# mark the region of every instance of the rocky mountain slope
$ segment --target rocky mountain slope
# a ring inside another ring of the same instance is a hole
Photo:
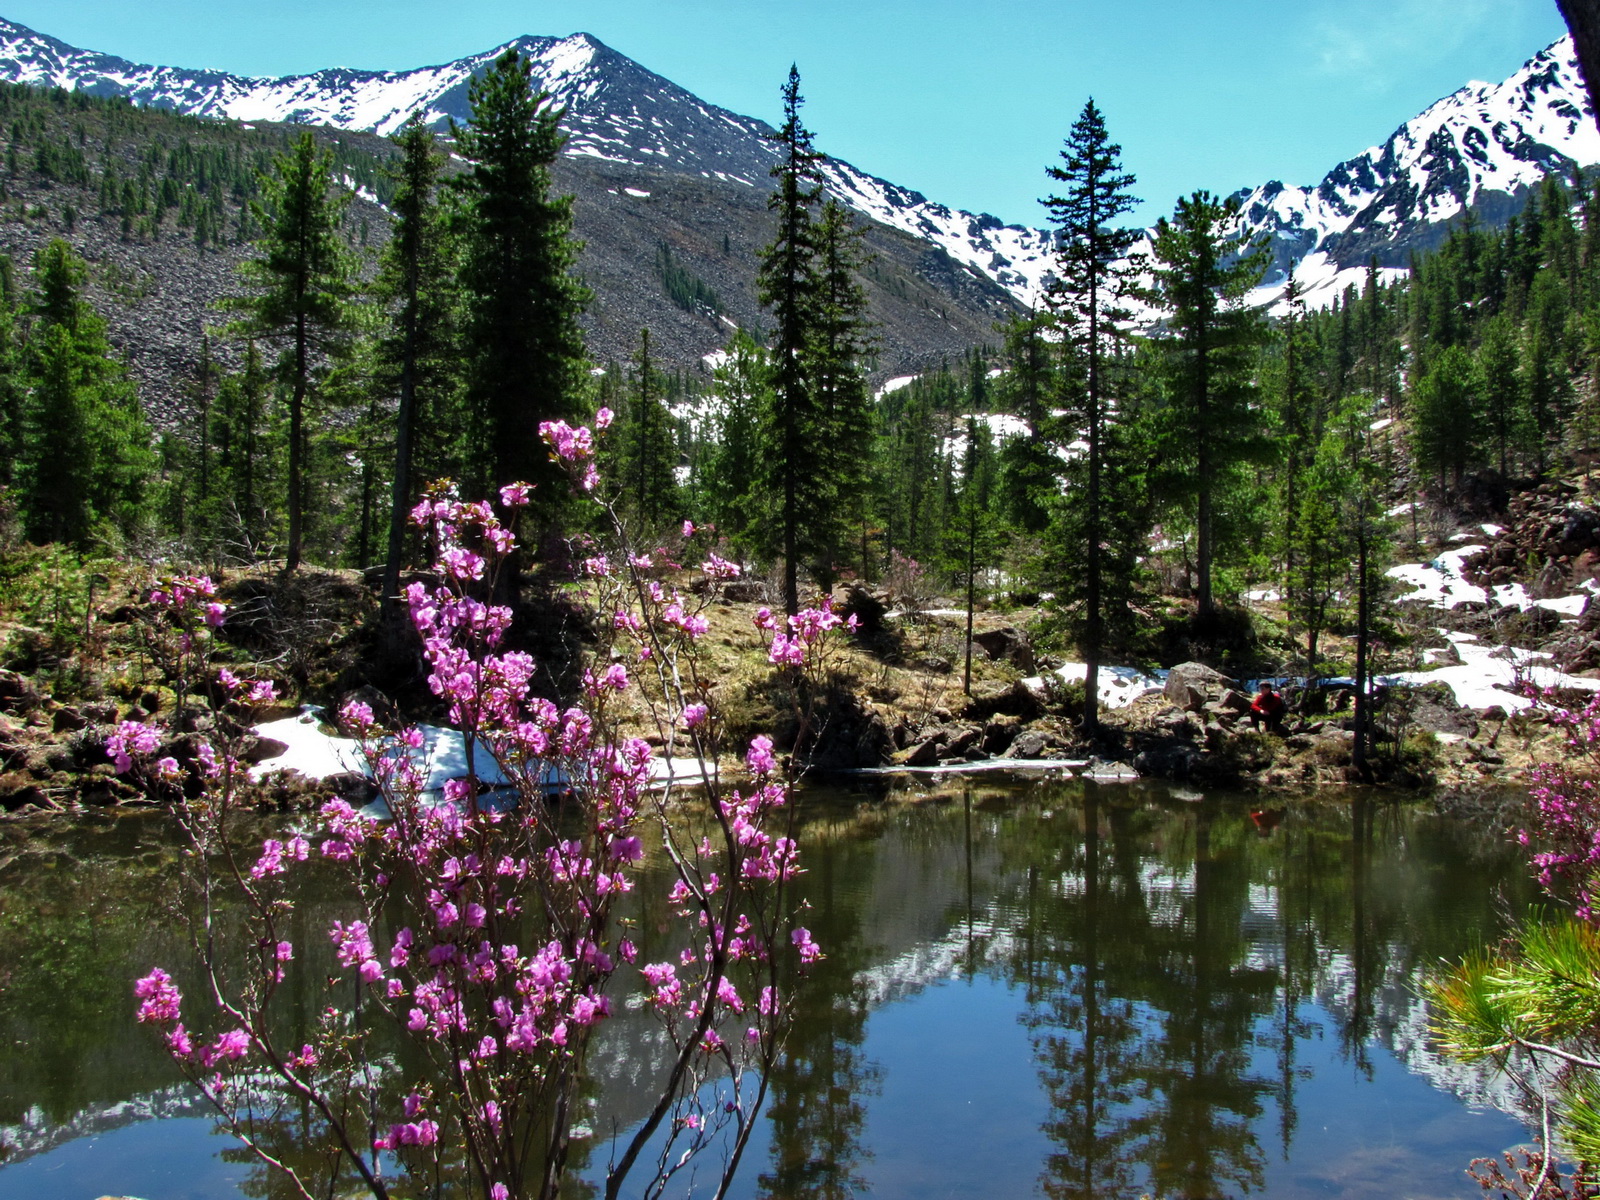
[[[528,37],[449,63],[393,73],[336,68],[287,78],[248,78],[215,71],[149,66],[75,47],[0,20],[0,79],[60,86],[206,117],[328,125],[340,129],[389,133],[418,108],[439,128],[466,117],[468,82],[506,49],[515,48],[532,60],[538,84],[568,110],[568,159],[606,164],[617,174],[677,175],[764,192],[772,156],[765,123],[709,104],[581,32],[565,38]],[[1390,275],[1404,269],[1411,253],[1435,245],[1466,206],[1494,224],[1516,210],[1528,188],[1547,172],[1600,164],[1600,140],[1568,38],[1537,53],[1512,77],[1498,84],[1468,83],[1308,187],[1273,181],[1241,191],[1244,230],[1271,238],[1275,261],[1258,300],[1274,300],[1292,264],[1316,301],[1326,302],[1364,272],[1373,255]],[[1028,304],[1048,271],[1048,233],[953,209],[835,160],[829,164],[831,190],[863,214],[930,244]]]
[[[598,294],[588,319],[592,351],[599,360],[627,358],[646,324],[667,364],[701,370],[733,326],[760,327],[764,319],[752,285],[757,254],[771,235],[765,203],[773,154],[765,124],[706,102],[587,35],[528,37],[450,63],[391,73],[337,68],[278,80],[137,63],[68,45],[0,19],[0,81],[53,86],[197,118],[214,129],[229,121],[279,140],[284,127],[308,123],[381,159],[389,150],[384,135],[419,108],[440,129],[467,116],[469,81],[508,47],[532,60],[537,83],[565,108],[569,141],[557,174],[559,186],[575,195],[577,230],[587,243],[582,268]],[[1470,83],[1404,124],[1385,141],[1338,165],[1313,188],[1271,182],[1240,193],[1243,230],[1271,239],[1274,263],[1255,300],[1273,304],[1292,265],[1314,304],[1328,303],[1377,260],[1386,278],[1402,273],[1411,254],[1436,244],[1467,206],[1494,224],[1511,214],[1542,175],[1600,163],[1600,141],[1568,40],[1563,38],[1500,84]],[[837,160],[828,161],[830,191],[870,220],[868,290],[882,332],[877,379],[914,372],[994,337],[994,322],[1035,299],[1048,271],[1049,233],[950,208]],[[138,363],[182,357],[211,314],[182,300],[213,297],[232,287],[237,249],[210,255],[192,253],[184,236],[166,236],[129,251],[127,240],[86,221],[72,232],[92,259],[131,258],[127,269],[173,300],[171,319],[113,321],[120,343]],[[665,248],[676,264],[717,294],[720,312],[674,306],[649,268]],[[70,201],[57,182],[41,197],[24,164],[14,183],[28,211],[54,212]],[[0,248],[25,255],[52,229],[0,226]],[[141,370],[162,395],[170,394],[178,363]],[[370,206],[359,214],[381,242],[383,215]],[[377,199],[367,190],[358,209]]]

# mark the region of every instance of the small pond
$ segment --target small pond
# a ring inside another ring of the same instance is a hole
[[[1533,897],[1520,854],[1501,838],[1418,805],[1392,805],[1349,793],[1287,803],[1280,822],[1254,820],[1246,798],[1177,794],[1161,786],[981,779],[910,792],[813,790],[805,794],[808,922],[828,956],[809,983],[802,1018],[734,1193],[743,1198],[878,1197],[1466,1197],[1481,1194],[1462,1172],[1468,1161],[1526,1139],[1526,1129],[1496,1081],[1441,1058],[1429,1045],[1417,983],[1425,969],[1494,937]],[[0,860],[0,1195],[10,1200],[92,1200],[102,1194],[204,1199],[285,1194],[213,1127],[134,1016],[130,984],[152,964],[185,961],[187,941],[163,902],[181,849],[169,821],[152,814],[4,831]],[[593,1128],[626,1127],[646,1102],[638,1083],[652,1041],[646,1020],[621,1006],[597,1058],[602,1083]],[[305,896],[299,911],[317,925],[332,897]]]

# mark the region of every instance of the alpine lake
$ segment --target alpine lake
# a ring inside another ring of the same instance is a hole
[[[972,776],[873,779],[801,793],[807,924],[827,955],[805,983],[801,1016],[732,1194],[781,1200],[821,1197],[1467,1197],[1481,1194],[1466,1164],[1530,1139],[1511,1089],[1491,1072],[1458,1065],[1431,1046],[1419,986],[1427,971],[1493,939],[1536,898],[1523,854],[1502,831],[1436,812],[1434,805],[1349,790],[1291,800],[1184,792],[1164,784]],[[287,1196],[289,1191],[219,1131],[133,1012],[132,981],[159,963],[199,998],[187,935],[170,905],[183,844],[170,817],[138,813],[0,828],[0,1195],[9,1200],[90,1200],[107,1195],[173,1200]],[[600,1081],[587,1118],[586,1159],[603,1163],[608,1135],[644,1114],[658,1043],[648,1014],[620,1002],[594,1059]],[[297,945],[311,945],[340,908],[312,871],[297,904]],[[701,1194],[683,1174],[668,1195]],[[590,1192],[580,1169],[571,1194]]]

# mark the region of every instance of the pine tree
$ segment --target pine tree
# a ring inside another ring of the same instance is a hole
[[[860,243],[864,230],[853,222],[842,205],[831,199],[825,201],[817,228],[816,301],[807,364],[821,423],[820,440],[826,460],[823,470],[832,495],[818,515],[817,563],[824,573],[847,557],[852,531],[863,531],[862,570],[867,571],[865,531],[872,425],[872,401],[863,362],[873,345],[865,293],[858,276],[863,261]]]
[[[1472,356],[1460,345],[1450,345],[1436,353],[1414,384],[1412,398],[1412,452],[1419,469],[1436,472],[1441,490],[1459,490],[1469,468],[1476,462],[1479,451],[1480,414],[1478,410]]]
[[[1059,461],[1051,450],[1054,422],[1051,416],[1051,403],[1057,387],[1056,366],[1046,334],[1051,323],[1048,314],[1031,311],[1017,316],[1003,328],[1006,370],[1000,385],[1006,409],[1021,419],[1028,430],[1024,436],[1007,438],[1001,449],[1001,502],[1009,521],[1025,534],[1041,534],[1048,526],[1051,500],[1058,489]]]
[[[1114,227],[1113,222],[1131,212],[1138,202],[1130,192],[1135,177],[1122,171],[1119,146],[1109,141],[1102,115],[1091,98],[1070,131],[1061,154],[1062,165],[1049,168],[1048,175],[1065,189],[1045,201],[1056,229],[1056,278],[1046,294],[1062,335],[1062,350],[1081,375],[1083,437],[1086,442],[1082,522],[1076,531],[1081,539],[1083,630],[1080,647],[1086,664],[1085,730],[1092,733],[1098,722],[1098,674],[1104,646],[1103,579],[1105,440],[1105,427],[1113,411],[1108,367],[1130,315],[1125,303],[1142,264],[1127,257],[1138,231]]]
[[[815,524],[825,513],[827,489],[822,460],[822,409],[808,367],[817,304],[815,211],[821,192],[820,155],[813,149],[812,136],[800,120],[801,97],[798,70],[793,65],[783,90],[784,122],[774,139],[780,156],[771,173],[778,183],[768,206],[778,217],[775,240],[762,251],[758,280],[760,301],[771,310],[775,324],[771,345],[773,368],[772,406],[763,422],[769,485],[778,507],[775,549],[782,561],[785,610],[792,615],[799,609],[798,567],[802,556],[819,548]]]
[[[615,447],[617,480],[622,491],[623,507],[631,514],[643,536],[679,514],[675,471],[678,455],[671,415],[662,401],[662,379],[652,360],[649,329],[641,329],[639,349],[633,361],[633,384],[609,442]]]
[[[391,237],[382,255],[376,298],[390,310],[390,329],[377,348],[380,381],[398,400],[394,424],[394,454],[382,595],[397,598],[408,512],[419,491],[418,458],[428,461],[427,443],[437,444],[444,429],[443,413],[454,387],[455,314],[451,256],[437,191],[445,158],[419,113],[413,115],[393,138],[401,153],[390,207],[395,219]],[[401,610],[396,605],[389,611],[397,617]]]
[[[1497,314],[1485,322],[1475,364],[1476,385],[1481,401],[1479,406],[1488,427],[1489,439],[1495,450],[1498,469],[1503,478],[1511,471],[1513,453],[1521,450],[1527,443],[1530,422],[1522,378],[1518,371],[1518,356],[1512,322],[1503,314]]]
[[[1200,616],[1214,613],[1213,572],[1216,555],[1217,501],[1245,463],[1264,461],[1272,452],[1255,399],[1253,369],[1266,329],[1259,313],[1243,304],[1246,293],[1260,281],[1266,265],[1265,248],[1228,232],[1240,213],[1238,199],[1220,200],[1203,190],[1178,201],[1173,220],[1159,219],[1153,243],[1157,296],[1168,313],[1169,332],[1163,340],[1169,371],[1169,407],[1165,415],[1164,456],[1173,493],[1192,507],[1196,536],[1196,598]]]
[[[764,507],[760,437],[762,415],[771,410],[771,362],[766,351],[747,330],[739,330],[728,343],[727,355],[714,371],[713,390],[718,399],[714,428],[708,432],[712,448],[704,471],[706,504],[712,521],[739,553],[752,549],[759,518]]]
[[[305,465],[308,448],[306,410],[318,358],[344,352],[352,329],[353,265],[339,230],[348,195],[333,188],[333,155],[318,151],[312,134],[305,131],[275,163],[272,174],[261,179],[262,200],[250,206],[262,232],[256,242],[258,257],[246,261],[241,268],[254,293],[230,299],[226,306],[243,315],[233,328],[239,336],[287,341],[283,368],[289,387],[286,571],[296,570],[304,553]]]
[[[531,86],[532,63],[511,50],[470,86],[471,120],[457,131],[457,151],[470,166],[450,183],[461,200],[463,335],[468,413],[466,483],[480,493],[520,480],[541,484],[536,501],[546,522],[554,518],[561,483],[537,432],[541,420],[578,418],[587,382],[583,338],[577,321],[591,294],[573,273],[580,247],[571,236],[571,196],[551,196],[550,169],[565,139],[558,126],[562,113]]]
[[[211,425],[219,510],[214,522],[236,539],[238,556],[248,561],[281,533],[265,498],[275,486],[282,458],[281,423],[273,409],[273,388],[256,342],[246,342],[241,370],[222,379]]]
[[[33,290],[27,307],[31,320],[25,354],[27,391],[23,401],[19,487],[28,536],[35,540],[84,544],[107,535],[130,538],[148,518],[148,485],[156,467],[151,436],[131,381],[109,345],[104,322],[85,299],[87,268],[66,243],[56,238],[42,247],[35,257]]]

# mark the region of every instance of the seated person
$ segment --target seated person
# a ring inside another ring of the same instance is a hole
[[[1283,718],[1286,707],[1284,700],[1274,689],[1271,682],[1263,681],[1251,703],[1250,718],[1254,728],[1259,729],[1264,726],[1270,732],[1281,733]]]

